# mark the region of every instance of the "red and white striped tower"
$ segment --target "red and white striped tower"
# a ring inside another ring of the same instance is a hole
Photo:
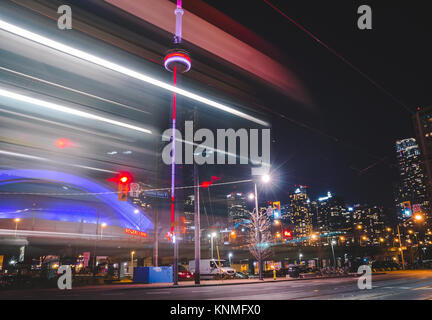
[[[189,71],[191,67],[191,60],[187,51],[181,48],[182,36],[182,17],[184,13],[182,6],[182,0],[177,0],[177,6],[174,12],[176,17],[176,29],[174,37],[174,45],[172,49],[167,52],[164,61],[164,65],[167,70],[173,73],[173,82],[174,86],[177,86],[178,76],[179,73],[184,73]],[[177,108],[176,93],[173,93],[172,112],[172,130],[173,134],[172,141],[172,152],[171,175],[171,234],[174,245],[174,263],[173,267],[174,285],[178,285],[178,244],[177,233],[178,227],[176,222],[175,197],[175,182],[176,176],[175,153],[175,137]]]

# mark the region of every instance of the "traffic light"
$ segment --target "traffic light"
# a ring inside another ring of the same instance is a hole
[[[403,213],[406,217],[410,217],[412,216],[412,212],[411,203],[410,201],[405,201],[407,202],[403,202],[402,207],[403,205]]]
[[[108,179],[108,181],[112,181],[117,183],[118,187],[118,200],[121,201],[127,201],[128,194],[130,190],[130,185],[133,181],[131,174],[127,172],[120,172],[116,177]]]
[[[285,239],[287,239],[291,238],[292,234],[290,233],[292,232],[288,230],[284,230],[283,235]]]
[[[281,206],[280,202],[273,202],[273,218],[277,220],[278,219],[281,217]]]

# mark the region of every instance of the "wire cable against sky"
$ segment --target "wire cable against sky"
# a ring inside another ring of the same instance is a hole
[[[329,51],[336,56],[351,68],[358,73],[363,77],[369,81],[369,82],[388,96],[394,101],[403,107],[412,114],[414,113],[408,106],[386,89],[362,71],[352,63],[339,53],[324,42],[322,41],[316,36],[311,32],[297,22],[291,18],[280,9],[271,3],[267,0],[262,0],[266,3],[285,18],[287,19],[305,33]]]

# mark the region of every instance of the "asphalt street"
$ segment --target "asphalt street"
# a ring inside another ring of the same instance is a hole
[[[253,284],[168,288],[145,288],[128,285],[117,285],[74,288],[68,291],[61,291],[57,289],[41,290],[21,290],[0,292],[0,300],[11,299],[52,299],[89,300],[93,299],[112,300],[218,300],[427,300],[432,299],[432,271],[409,271],[405,272],[392,272],[381,275],[374,275],[372,279],[373,288],[369,290],[359,290],[357,283],[357,277],[293,281],[268,282]]]

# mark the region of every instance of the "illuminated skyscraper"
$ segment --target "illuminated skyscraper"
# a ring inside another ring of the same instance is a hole
[[[425,181],[426,177],[424,173],[419,146],[414,138],[401,140],[396,142],[397,159],[399,175],[399,182],[395,197],[395,202],[399,219],[405,219],[409,218],[415,213],[420,212],[427,215],[429,207],[429,202],[427,196],[426,185]]]
[[[307,195],[307,187],[299,186],[294,193],[290,195],[290,201],[291,221],[293,228],[294,236],[298,238],[303,237],[307,237],[311,234],[312,230],[312,225],[310,217],[310,201]]]
[[[242,193],[234,192],[227,195],[227,201],[228,213],[229,223],[231,227],[234,227],[236,224],[241,223],[246,219],[249,219],[250,214],[246,206],[246,195]]]
[[[430,203],[432,196],[432,106],[424,108],[418,108],[418,112],[414,116],[414,126],[416,134],[416,139],[418,143],[419,147],[423,170],[425,178],[424,177],[424,182],[426,185],[426,193],[429,204],[427,213],[429,225],[429,227],[431,223],[430,219],[432,218]]]
[[[350,218],[350,214],[345,207],[345,203],[343,199],[339,197],[335,197],[331,192],[328,192],[327,196],[321,197],[316,201],[317,225],[317,231],[324,232],[343,231],[347,231],[351,228]]]

